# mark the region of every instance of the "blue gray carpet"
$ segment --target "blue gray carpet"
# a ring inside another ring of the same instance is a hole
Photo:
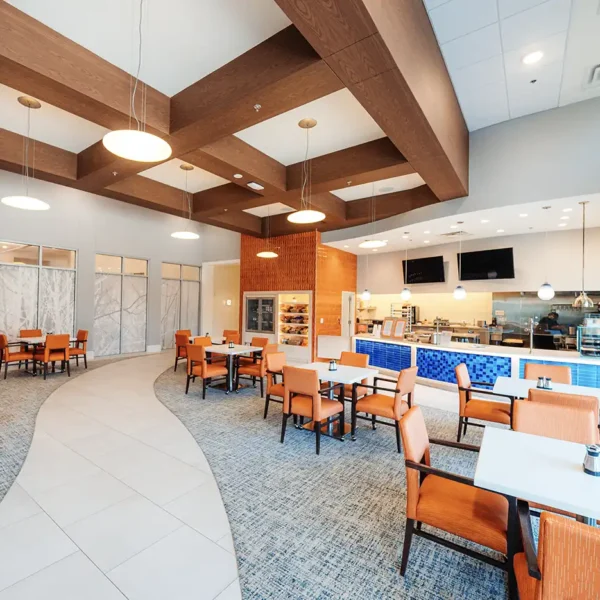
[[[285,444],[280,444],[281,405],[273,404],[267,421],[262,419],[263,401],[252,387],[228,396],[218,390],[210,390],[205,401],[201,397],[201,385],[192,384],[189,396],[184,395],[185,375],[168,370],[155,381],[155,394],[188,428],[204,452],[217,479],[229,517],[238,559],[243,599],[345,599],[360,600],[383,599],[446,600],[455,599],[486,600],[506,598],[505,576],[500,570],[420,538],[414,539],[406,578],[399,576],[399,559],[404,535],[406,491],[403,457],[396,453],[394,429],[380,425],[375,432],[363,420],[355,442],[323,439],[320,457],[315,455],[313,434],[288,426]],[[470,476],[474,474],[476,455],[469,452],[432,446],[433,466]],[[457,415],[425,407],[424,412],[430,436],[455,440]],[[482,430],[472,427],[465,441],[478,444]]]

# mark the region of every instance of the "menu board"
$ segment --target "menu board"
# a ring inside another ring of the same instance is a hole
[[[395,322],[393,329],[393,337],[396,338],[403,338],[404,336],[405,331],[406,327],[406,320],[402,319],[397,319]]]
[[[383,337],[392,337],[394,325],[396,319],[392,318],[388,318],[386,317],[383,321],[381,335]]]

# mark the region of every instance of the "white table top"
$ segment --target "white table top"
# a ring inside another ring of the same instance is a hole
[[[479,455],[474,481],[476,486],[567,511],[589,518],[600,519],[600,477],[595,477],[585,474],[582,466],[586,451],[586,445],[487,426],[486,425]]]
[[[15,342],[34,344],[37,344],[44,343],[46,339],[46,338],[45,334],[44,336],[34,337],[20,337],[15,339]]]
[[[377,369],[356,367],[337,364],[337,371],[329,371],[329,362],[315,362],[310,364],[294,365],[300,368],[315,370],[318,372],[320,380],[328,382],[348,384],[356,383],[360,382],[364,379],[378,375],[379,371]]]
[[[258,347],[242,345],[234,345],[232,349],[226,344],[221,345],[216,345],[208,346],[205,348],[207,352],[210,352],[228,355],[236,355],[248,353],[262,350],[262,348]]]
[[[537,384],[537,380],[520,379],[508,377],[498,377],[494,385],[493,392],[521,398],[527,398],[530,389],[536,388]],[[600,388],[595,388],[552,382],[552,391],[580,395],[594,396],[600,398]]]

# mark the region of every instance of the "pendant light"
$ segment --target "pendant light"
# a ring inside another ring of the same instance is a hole
[[[373,182],[372,186],[372,190],[370,210],[370,215],[372,230],[371,238],[368,238],[359,244],[359,248],[372,249],[376,249],[387,246],[387,240],[378,240],[374,239],[375,233],[376,210],[375,189],[375,185]]]
[[[139,79],[142,57],[142,31],[143,9],[144,0],[140,0],[139,7],[138,40],[138,61],[135,79],[132,92],[130,108],[131,114],[136,122],[137,128],[111,131],[103,137],[103,144],[106,149],[117,156],[130,160],[141,162],[158,162],[166,160],[171,156],[172,150],[169,144],[161,138],[146,131],[145,113],[146,109],[146,85],[142,93],[142,114],[139,119],[137,115],[135,101],[137,89],[140,84]]]
[[[1,198],[1,202],[7,206],[25,210],[39,211],[48,210],[50,207],[48,203],[33,197],[29,195],[29,156],[31,109],[38,110],[41,106],[39,101],[33,98],[26,96],[22,96],[18,98],[18,102],[27,108],[27,133],[24,139],[22,176],[24,181],[25,195],[9,196]],[[35,159],[35,154],[33,150],[32,155],[32,162],[31,177],[34,177]]]
[[[192,220],[191,216],[192,214],[191,201],[192,203],[191,195],[188,191],[188,173],[193,170],[194,166],[184,163],[182,163],[179,168],[185,172],[185,189],[183,193],[183,205],[184,209],[183,212],[187,212],[188,216],[188,220],[186,224],[186,229],[182,231],[177,231],[171,234],[173,238],[189,240],[192,239],[199,239],[200,235],[188,228],[192,225]],[[187,211],[186,208],[186,203],[187,205]]]
[[[461,270],[462,262],[462,226],[459,230],[459,244],[458,267],[459,281],[462,281],[462,268]],[[467,294],[466,290],[463,286],[459,284],[455,289],[453,293],[454,299],[458,300],[462,300],[466,298]],[[457,222],[460,227],[464,222]]]
[[[271,248],[270,227],[270,212],[268,204],[267,207],[266,232],[266,248],[255,255],[260,258],[264,258],[268,259],[277,258],[278,254]],[[295,303],[295,298],[293,300]]]
[[[311,198],[312,172],[311,162],[309,158],[309,131],[317,125],[317,121],[312,118],[306,118],[299,121],[298,126],[306,131],[306,145],[305,158],[302,165],[301,207],[301,210],[289,214],[287,218],[290,222],[297,224],[310,224],[319,222],[324,220],[326,216],[323,212],[312,209]]]
[[[582,207],[583,220],[582,223],[582,290],[579,296],[575,300],[572,305],[573,308],[584,309],[594,308],[594,303],[585,292],[585,244],[586,208],[587,200],[579,203]]]
[[[407,285],[408,277],[407,270],[408,272],[408,243],[405,250],[405,257],[404,280],[404,288],[400,295],[402,300],[406,301],[410,300],[412,295],[410,290]]]
[[[544,241],[545,250],[544,250],[546,257],[545,263],[546,267],[546,276],[545,278],[546,282],[539,289],[537,294],[540,299],[544,301],[548,301],[553,299],[555,295],[555,291],[548,281],[547,272],[548,248],[547,238],[548,236],[548,232],[546,229],[545,236],[545,243]],[[550,206],[545,206],[542,210],[546,210],[550,209]]]

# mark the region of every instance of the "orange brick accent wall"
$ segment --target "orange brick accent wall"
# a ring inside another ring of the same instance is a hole
[[[316,323],[315,329],[316,335],[341,335],[342,295],[343,291],[355,292],[357,285],[357,256],[325,245],[319,244],[317,252],[316,303],[315,317]]]

